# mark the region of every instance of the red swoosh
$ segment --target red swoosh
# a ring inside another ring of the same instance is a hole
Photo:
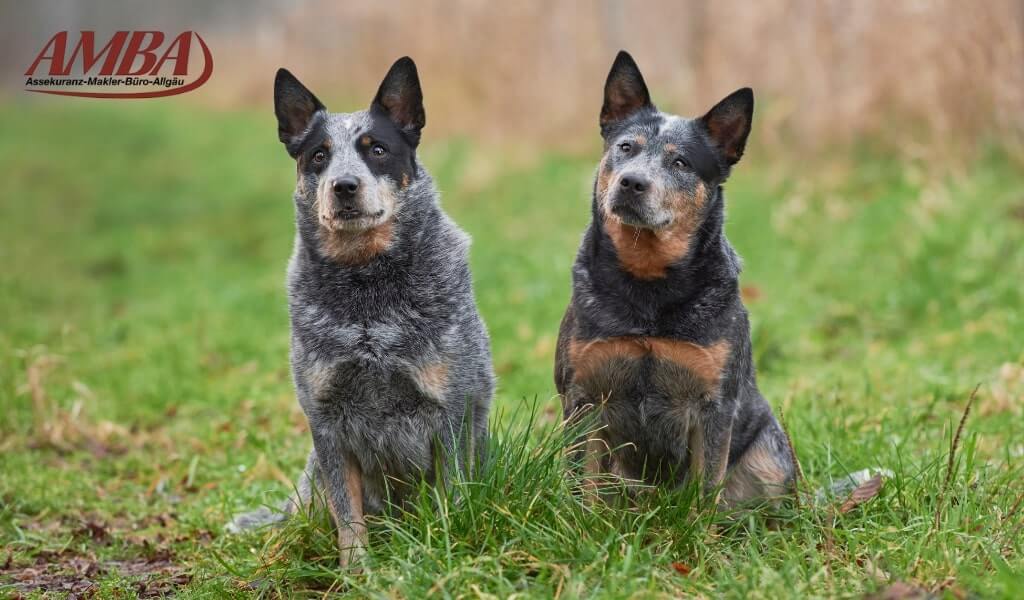
[[[205,42],[197,32],[192,32],[198,40],[203,50],[205,65],[200,77],[191,83],[181,87],[149,92],[131,92],[127,93],[105,92],[82,92],[58,90],[30,89],[26,88],[25,91],[55,95],[94,98],[117,99],[135,99],[164,97],[186,93],[195,89],[206,83],[212,74],[213,68],[213,61],[211,52]]]

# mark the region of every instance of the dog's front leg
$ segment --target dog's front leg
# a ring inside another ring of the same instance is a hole
[[[337,434],[333,431],[313,431],[313,440],[322,476],[327,503],[338,529],[338,541],[340,556],[340,563],[344,568],[365,554],[366,536],[366,528],[363,511],[363,488],[362,473],[357,460],[345,452],[337,442]]]
[[[732,411],[721,410],[716,408],[701,410],[690,428],[688,448],[690,458],[688,481],[697,481],[702,494],[717,504],[728,465],[728,459],[732,433],[733,421]]]
[[[611,461],[609,445],[605,438],[603,427],[600,427],[600,408],[584,396],[581,391],[577,390],[576,408],[570,416],[570,423],[583,429],[577,442],[576,459],[580,467],[581,484],[584,501],[591,504],[601,499],[601,483],[606,479],[608,467]]]

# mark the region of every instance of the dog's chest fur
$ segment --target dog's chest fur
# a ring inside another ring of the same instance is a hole
[[[606,403],[639,404],[643,418],[643,402],[664,398],[673,400],[665,405],[671,410],[684,410],[689,404],[708,401],[713,398],[719,386],[722,371],[728,356],[729,344],[724,340],[705,346],[685,340],[663,337],[631,336],[617,336],[586,340],[576,339],[569,341],[568,356],[574,370],[574,381],[585,388],[590,396],[601,397]]]
[[[565,360],[572,373],[569,394],[599,404],[599,425],[603,428],[602,436],[611,448],[617,448],[614,469],[623,475],[655,481],[683,476],[689,458],[686,444],[679,441],[690,438],[691,428],[700,426],[700,411],[719,400],[732,348],[729,340],[722,338],[709,343],[701,343],[663,332],[658,335],[617,335],[602,327],[601,335],[593,337],[596,331],[581,321],[570,328],[574,332],[565,345]],[[571,313],[566,319],[575,320],[580,316]]]
[[[290,264],[288,280],[292,335],[291,354],[294,380],[311,427],[330,429],[363,464],[366,476],[382,475],[404,477],[430,470],[434,456],[433,442],[450,428],[458,429],[468,398],[489,397],[490,377],[486,338],[473,304],[467,269],[465,237],[442,220],[423,219],[420,225],[438,228],[429,236],[411,236],[398,241],[410,248],[396,247],[394,253],[365,268],[339,268],[308,259],[300,242]]]
[[[442,425],[445,415],[443,403],[447,394],[447,364],[433,325],[414,319],[407,308],[393,306],[388,315],[380,310],[367,310],[356,320],[347,319],[326,307],[306,305],[294,310],[292,351],[295,382],[305,400],[307,414],[317,415],[311,426],[328,427],[346,440],[346,445],[388,474],[401,475],[429,468],[431,459],[430,438]],[[430,379],[432,367],[437,374]]]
[[[608,466],[622,475],[654,481],[683,477],[690,459],[687,442],[693,430],[702,425],[703,413],[718,411],[735,394],[736,352],[743,348],[743,337],[737,334],[744,322],[743,311],[729,285],[713,284],[701,277],[635,285],[602,248],[589,252],[587,237],[574,270],[574,294],[560,331],[557,383],[565,398],[566,417],[588,404],[596,405],[601,437],[613,448],[617,464]]]

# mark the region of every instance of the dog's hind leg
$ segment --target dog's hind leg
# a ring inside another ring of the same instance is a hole
[[[757,437],[757,438],[734,463],[727,473],[722,501],[727,506],[734,506],[757,500],[776,501],[788,494],[792,485],[795,469],[787,441],[779,425],[773,420]]]

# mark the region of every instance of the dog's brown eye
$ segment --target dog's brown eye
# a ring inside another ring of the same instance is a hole
[[[322,150],[317,150],[313,156],[313,162],[318,164],[323,162],[326,158],[326,153]]]
[[[678,168],[685,168],[689,167],[689,165],[684,159],[680,158],[677,158],[673,161],[673,165]]]
[[[624,142],[620,144],[619,143],[619,148],[622,152],[627,153],[631,151],[632,149],[632,144],[628,142]]]
[[[383,156],[388,152],[381,144],[375,144],[371,149],[372,155],[379,157]]]

